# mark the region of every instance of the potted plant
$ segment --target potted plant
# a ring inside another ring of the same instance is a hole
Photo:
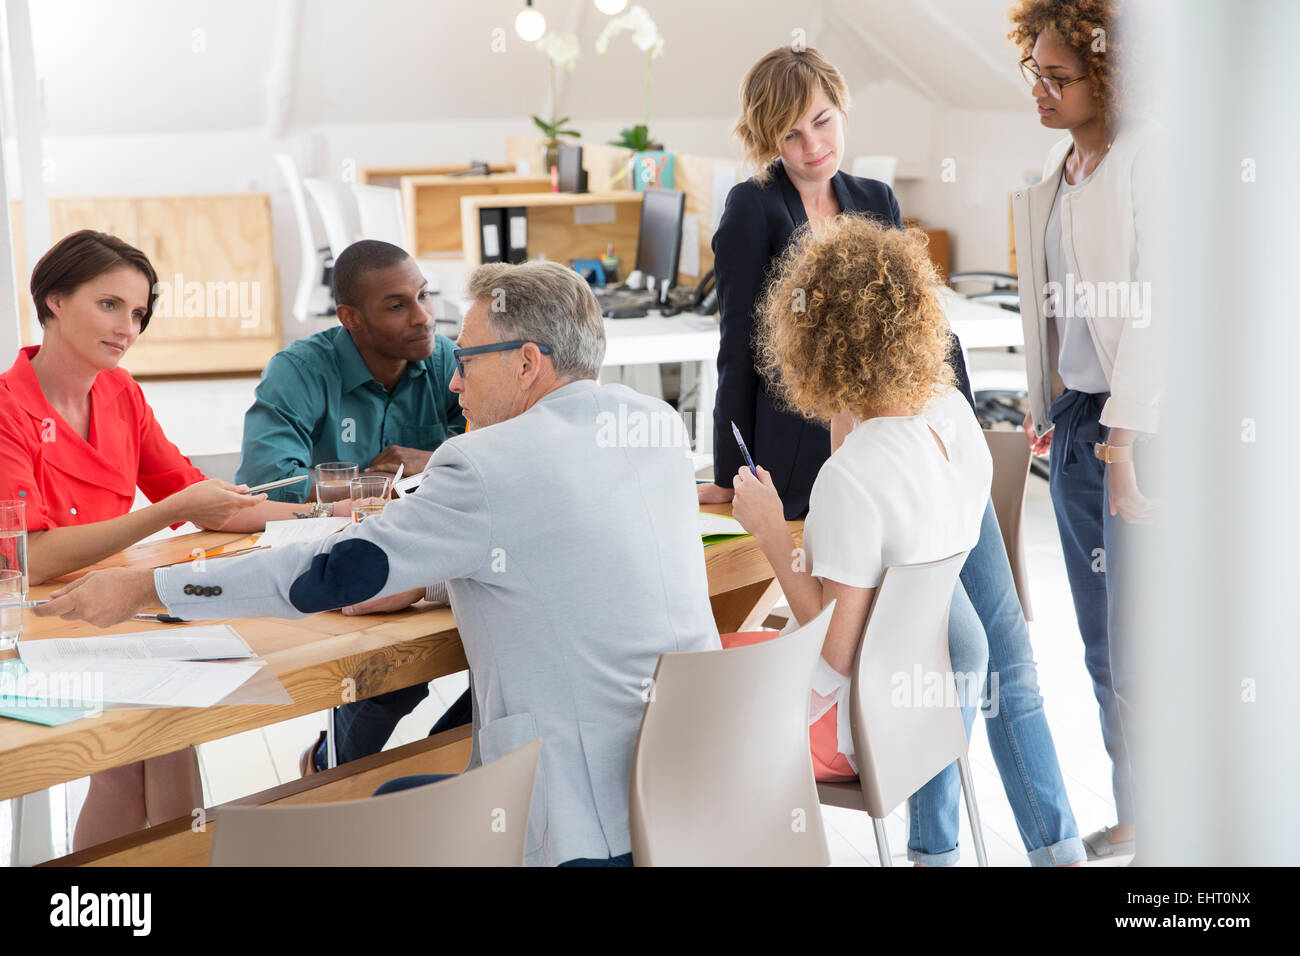
[[[548,172],[558,161],[558,147],[562,136],[576,138],[580,136],[579,132],[567,127],[570,117],[557,117],[556,68],[569,72],[574,71],[580,50],[578,38],[575,34],[548,34],[535,44],[548,58],[550,93],[550,122],[536,115],[531,118],[544,135],[545,141],[543,161],[544,171]]]
[[[597,39],[596,46],[598,54],[605,55],[611,38],[624,31],[632,31],[632,41],[646,56],[644,107],[644,122],[621,131],[620,138],[610,144],[630,149],[635,153],[633,164],[635,184],[639,190],[647,183],[643,170],[655,170],[648,181],[672,185],[671,156],[662,152],[662,144],[652,140],[648,131],[652,82],[653,60],[662,55],[665,40],[645,7],[636,4],[625,14],[610,21]]]

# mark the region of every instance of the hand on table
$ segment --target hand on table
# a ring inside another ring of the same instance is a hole
[[[365,469],[365,473],[393,474],[397,472],[399,465],[404,466],[404,474],[407,476],[419,474],[424,471],[433,452],[396,445],[390,445],[370,462]]]
[[[724,488],[714,483],[697,484],[697,495],[699,504],[715,504],[728,503],[733,500],[734,493],[733,489]]]
[[[379,598],[373,599],[343,608],[342,612],[346,615],[357,615],[375,613],[387,613],[401,610],[422,599],[425,595],[425,588],[419,588]]]
[[[152,569],[112,568],[92,571],[81,578],[52,592],[50,602],[32,609],[37,617],[60,617],[65,620],[83,620],[98,627],[107,627],[128,619],[134,614],[145,609],[162,606],[154,587]]]

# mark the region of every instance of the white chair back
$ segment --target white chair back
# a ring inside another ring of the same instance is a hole
[[[331,254],[335,259],[360,236],[355,203],[351,195],[328,180],[308,177],[303,180],[303,184],[315,204],[323,225]]]
[[[329,803],[262,807],[232,806],[216,810],[210,858],[211,866],[523,866],[529,811],[542,742],[536,738],[501,758],[447,780],[381,796]]]
[[[360,184],[350,186],[357,206],[360,238],[380,240],[400,247],[410,253],[411,249],[406,240],[406,229],[400,190],[393,188]]]

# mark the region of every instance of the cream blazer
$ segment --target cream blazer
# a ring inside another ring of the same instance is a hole
[[[1084,316],[1111,392],[1099,418],[1103,425],[1156,433],[1164,381],[1163,367],[1167,317],[1161,313],[1162,243],[1159,231],[1165,227],[1163,190],[1168,179],[1160,157],[1162,138],[1155,126],[1137,121],[1121,129],[1087,185],[1062,197],[1061,224],[1068,274],[1065,284],[1049,288],[1046,269],[1045,228],[1073,140],[1068,135],[1051,148],[1040,183],[1013,191],[1012,203],[1031,410],[1040,434],[1048,430],[1050,403],[1065,389],[1057,371],[1059,344],[1049,305]]]

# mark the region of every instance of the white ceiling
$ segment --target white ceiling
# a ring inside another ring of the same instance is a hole
[[[276,39],[281,0],[34,0],[31,5],[43,127],[47,135],[89,135],[258,128],[268,124],[267,78],[291,66],[286,130],[294,133],[320,124],[519,117],[547,109],[547,59],[515,35],[512,24],[523,0],[301,0],[293,45]],[[682,118],[728,116],[736,110],[738,85],[747,67],[763,52],[789,41],[797,28],[844,72],[851,89],[892,79],[944,107],[1021,110],[1026,97],[1015,69],[1016,53],[1006,38],[1006,0],[643,0],[665,37],[664,55],[655,61],[652,116]],[[534,0],[553,30],[579,33],[582,57],[561,91],[562,111],[580,119],[637,121],[641,114],[645,59],[625,33],[614,39],[605,58],[595,54],[594,41],[607,19],[589,0]],[[505,52],[491,51],[494,27],[504,30]]]

